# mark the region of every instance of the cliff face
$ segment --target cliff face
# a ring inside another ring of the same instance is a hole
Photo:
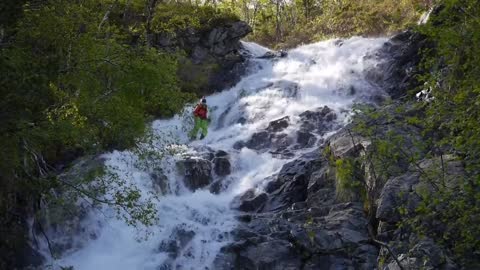
[[[235,200],[233,206],[245,213],[238,218],[242,223],[233,234],[236,242],[223,248],[215,262],[216,269],[417,269],[424,267],[431,269],[457,269],[447,252],[431,239],[420,236],[410,229],[397,227],[402,217],[400,210],[406,207],[412,214],[421,202],[421,190],[434,191],[435,183],[427,184],[421,181],[419,170],[428,170],[440,162],[440,158],[427,158],[427,153],[415,145],[421,138],[421,131],[414,125],[405,124],[399,127],[388,116],[396,117],[406,122],[405,117],[421,113],[412,105],[421,101],[406,99],[406,91],[420,86],[415,76],[418,72],[421,50],[427,45],[424,36],[408,31],[390,39],[376,55],[366,56],[386,59],[366,74],[371,82],[381,86],[390,97],[391,102],[384,103],[381,98],[374,97],[380,117],[374,120],[368,120],[367,125],[379,127],[376,134],[378,139],[393,134],[404,137],[403,144],[420,158],[419,169],[409,163],[408,156],[401,156],[395,161],[387,179],[380,175],[378,170],[385,169],[368,158],[373,149],[373,140],[355,131],[354,127],[360,120],[356,119],[319,145],[318,149],[284,165],[280,172],[269,179],[265,191],[259,194],[253,189],[246,192]],[[307,133],[320,131],[325,132],[334,128],[328,124],[334,116],[327,107],[317,112],[303,112]],[[238,146],[254,149],[275,148],[276,134],[275,129],[268,129],[253,135],[251,139]],[[456,187],[455,177],[464,174],[463,165],[450,156],[442,159],[447,169],[448,186]],[[282,124],[288,125],[288,118],[271,122],[271,128]],[[397,109],[402,106],[409,108],[404,114],[397,113]]]
[[[240,40],[252,31],[251,27],[245,22],[232,20],[219,23],[211,27],[200,28],[190,27],[171,33],[154,33],[152,39],[153,45],[158,48],[169,51],[175,51],[179,49],[186,52],[186,56],[180,62],[178,75],[184,89],[197,91],[203,94],[209,94],[232,86],[238,82],[245,71],[247,58],[242,54],[243,47]]]

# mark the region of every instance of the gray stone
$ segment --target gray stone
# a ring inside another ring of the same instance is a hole
[[[260,132],[254,133],[252,136],[245,144],[246,147],[251,149],[258,150],[270,147],[271,143],[271,138],[272,138],[270,133],[266,131],[262,131]]]
[[[256,194],[255,190],[254,189],[250,189],[240,196],[235,198],[232,203],[232,207],[241,210],[239,211],[250,212],[256,212],[260,210],[261,210],[268,198],[267,194],[265,193]]]
[[[246,143],[243,141],[238,141],[234,143],[233,148],[234,149],[236,150],[240,150],[246,146]]]
[[[264,59],[270,59],[279,58],[283,58],[288,56],[288,53],[285,51],[282,50],[278,51],[269,51],[267,52],[263,55],[257,58]]]
[[[331,129],[333,120],[335,120],[337,116],[336,116],[335,112],[325,105],[324,107],[318,108],[314,111],[308,110],[300,114],[301,122],[301,130],[304,131],[315,132],[321,135],[325,134],[325,132]]]
[[[419,173],[410,173],[388,180],[383,189],[380,195],[378,202],[378,207],[376,213],[376,218],[382,221],[390,223],[395,223],[400,221],[400,215],[398,212],[398,207],[405,205],[405,203],[409,201],[410,197],[415,196],[415,194],[410,194],[413,188],[419,181]]]
[[[427,46],[429,46],[426,38],[417,32],[408,30],[393,37],[390,41],[386,42],[380,50],[376,52],[376,56],[366,56],[371,57],[382,58],[382,62],[368,73],[367,79],[371,80],[382,87],[392,98],[396,99],[405,95],[409,89],[414,89],[420,85],[416,77],[418,70],[416,69],[421,59],[421,50]]]
[[[186,158],[188,159],[177,161],[177,167],[179,172],[183,177],[184,183],[186,187],[193,191],[197,189],[202,188],[210,184],[212,180],[211,169],[212,169],[212,165],[210,161],[203,159]]]
[[[196,235],[194,231],[190,230],[186,230],[182,228],[176,228],[170,236],[168,240],[161,242],[157,250],[159,252],[164,252],[168,253],[171,258],[175,258],[178,256],[180,251],[184,249],[191,241],[194,237]]]
[[[362,149],[366,149],[370,144],[369,141],[349,131],[347,127],[340,132],[332,136],[329,140],[328,144],[330,148],[331,153],[337,158],[358,157]]]
[[[293,98],[297,97],[298,95],[298,91],[300,87],[298,84],[298,83],[292,81],[286,80],[280,80],[275,82],[271,85],[267,87],[269,87],[281,89],[284,97]]]
[[[214,166],[214,172],[219,176],[226,176],[230,174],[231,172],[231,165],[229,160],[228,157],[224,156],[220,157],[215,157],[212,162],[213,162]]]
[[[281,118],[270,122],[267,128],[268,131],[273,132],[278,132],[283,130],[289,126],[290,118],[289,116],[286,116]]]
[[[165,194],[168,192],[169,184],[168,179],[165,175],[161,169],[157,169],[150,173],[150,176],[154,190],[159,194]]]
[[[317,139],[316,138],[311,132],[303,130],[299,131],[297,131],[297,141],[296,141],[300,148],[305,148],[312,147],[315,143]]]
[[[215,152],[215,157],[227,157],[228,155],[228,153],[222,150],[217,150],[219,151]]]

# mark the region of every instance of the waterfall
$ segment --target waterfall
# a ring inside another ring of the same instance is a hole
[[[267,59],[256,58],[269,50],[253,43],[244,42],[244,46],[252,56],[250,71],[235,87],[206,97],[210,111],[211,122],[206,139],[189,142],[187,135],[190,123],[187,116],[191,113],[191,107],[186,108],[184,113],[167,120],[157,120],[152,123],[153,133],[159,135],[152,143],[159,149],[168,150],[159,165],[166,176],[162,195],[154,198],[159,218],[154,226],[134,228],[117,219],[112,210],[105,206],[101,211],[91,211],[81,223],[87,234],[78,235],[74,241],[81,243],[63,253],[62,257],[47,263],[54,267],[72,266],[77,270],[100,269],[104,270],[159,269],[213,269],[212,264],[221,248],[231,242],[231,233],[238,224],[237,215],[239,211],[231,207],[232,200],[251,188],[263,189],[267,178],[277,173],[283,165],[303,153],[314,150],[317,144],[301,148],[293,146],[301,124],[300,115],[306,111],[326,106],[337,114],[329,133],[313,135],[319,140],[349,122],[352,104],[359,102],[368,102],[372,96],[382,94],[382,90],[368,79],[367,73],[381,61],[375,54],[387,40],[383,38],[370,39],[355,37],[347,40],[332,40],[303,46],[289,51],[287,57]],[[232,172],[226,176],[213,176],[213,181],[222,181],[222,188],[215,194],[207,187],[192,192],[184,184],[175,164],[186,156],[200,157],[206,153],[222,150],[228,153]],[[158,193],[152,182],[152,171],[135,165],[141,159],[135,151],[115,151],[103,155],[107,166],[123,179],[139,188],[145,197]],[[287,116],[291,123],[282,132],[293,139],[286,147],[290,155],[276,154],[270,149],[256,150],[245,147],[237,147],[240,141],[248,141],[256,132],[266,129],[270,122]],[[148,237],[141,239],[145,232]]]

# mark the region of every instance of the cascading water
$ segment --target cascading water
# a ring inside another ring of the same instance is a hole
[[[234,147],[237,142],[248,140],[254,133],[266,128],[271,121],[286,116],[290,117],[291,123],[283,132],[294,137],[299,127],[299,115],[305,111],[327,106],[337,113],[337,126],[343,125],[348,119],[349,111],[354,102],[361,102],[381,91],[366,79],[366,71],[378,64],[379,59],[372,57],[387,39],[352,38],[342,42],[334,40],[303,46],[290,51],[287,57],[279,59],[252,59],[252,72],[231,89],[207,97],[212,119],[208,136],[203,140],[188,143],[184,117],[179,115],[169,120],[157,120],[152,125],[154,133],[174,138],[176,144],[168,146],[170,150],[174,149],[176,153],[163,158],[161,166],[169,181],[165,184],[166,192],[155,201],[158,210],[159,220],[156,225],[144,229],[151,233],[146,240],[138,240],[138,230],[127,225],[105,207],[102,212],[92,211],[83,222],[84,227],[96,236],[91,239],[76,239],[81,243],[80,248],[72,249],[64,253],[63,257],[55,261],[54,265],[70,265],[79,270],[102,269],[106,270],[157,269],[212,269],[212,264],[221,247],[229,243],[229,233],[237,226],[236,211],[229,206],[234,198],[252,187],[261,189],[264,179],[278,172],[282,166],[292,158],[275,155],[268,151],[257,151],[247,148]],[[175,162],[187,155],[192,156],[201,155],[202,149],[225,150],[229,155],[233,173],[223,178],[224,188],[217,194],[212,194],[207,187],[193,192],[186,188],[176,169]],[[145,197],[155,191],[152,184],[151,171],[134,166],[140,157],[132,151],[105,153],[106,165],[123,179],[137,186]],[[253,43],[244,43],[245,48],[254,56],[262,55],[268,50]],[[158,147],[165,147],[166,143],[160,140],[153,143]],[[293,150],[294,158],[306,150]]]

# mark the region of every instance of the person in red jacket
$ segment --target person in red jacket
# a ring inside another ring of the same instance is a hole
[[[196,107],[193,113],[194,115],[194,120],[195,122],[194,127],[190,133],[189,136],[192,140],[196,139],[199,130],[201,130],[201,135],[200,139],[203,139],[207,134],[209,121],[207,115],[208,117],[208,108],[206,102],[207,102],[205,98],[203,97],[201,101]]]

